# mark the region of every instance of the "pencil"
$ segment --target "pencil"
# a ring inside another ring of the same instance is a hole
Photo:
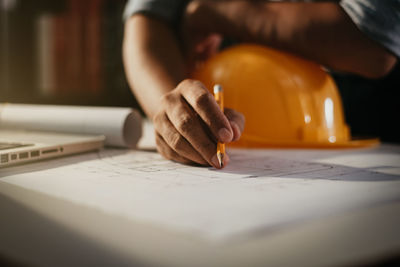
[[[213,89],[214,93],[214,97],[220,108],[223,113],[224,111],[224,105],[223,90],[221,85],[217,84],[215,84]],[[221,169],[224,165],[223,161],[225,154],[225,144],[220,142],[218,142],[217,145],[217,156]]]

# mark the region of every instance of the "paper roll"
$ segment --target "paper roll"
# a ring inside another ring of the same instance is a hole
[[[106,137],[105,145],[112,146],[135,148],[142,135],[142,118],[138,111],[130,108],[104,107],[68,106],[45,105],[8,104],[0,104],[0,129],[14,129],[25,130],[46,131],[81,134],[100,134]]]

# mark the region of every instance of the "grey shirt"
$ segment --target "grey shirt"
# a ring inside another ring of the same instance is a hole
[[[356,25],[365,35],[379,43],[398,57],[400,57],[400,0],[341,0],[340,5]],[[178,22],[183,9],[188,0],[129,0],[124,11],[124,20],[136,13],[142,13],[147,14],[161,18],[170,23],[174,23]]]
[[[189,0],[129,0],[125,8],[123,18],[124,16],[124,20],[133,15],[138,13],[142,13],[147,14],[161,18],[165,20],[170,23],[176,22],[180,18],[181,14],[183,8]]]

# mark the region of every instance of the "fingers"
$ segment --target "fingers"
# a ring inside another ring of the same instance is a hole
[[[180,155],[172,149],[169,146],[164,140],[162,136],[157,133],[156,134],[156,141],[157,149],[160,154],[167,159],[171,160],[185,164],[190,164],[193,162],[192,161]]]
[[[158,113],[154,118],[154,124],[157,125],[156,131],[160,139],[157,147],[162,146],[163,153],[159,153],[168,155],[167,159],[171,159],[179,162],[183,162],[183,159],[194,162],[201,165],[208,165],[208,163],[176,129],[167,116],[166,113]]]
[[[220,109],[213,96],[204,86],[201,82],[190,80],[185,80],[179,84],[177,88],[164,95],[160,103],[159,112],[154,116],[153,120],[157,136],[156,138],[158,151],[165,157],[172,160],[183,163],[195,163],[203,165],[211,165],[217,168],[221,168],[216,155],[217,141],[227,143],[239,139],[244,127],[244,116],[240,113],[230,109],[226,109],[226,116]],[[229,161],[229,157],[226,157],[225,166]]]
[[[209,34],[211,35],[206,36],[198,41],[195,45],[194,50],[194,60],[201,63],[204,62],[211,57],[217,54],[222,41],[222,37],[220,35],[216,34]]]
[[[228,119],[232,128],[233,132],[233,137],[232,141],[237,141],[240,137],[244,129],[245,122],[245,118],[243,114],[239,112],[232,109],[226,108],[225,108],[224,112]]]
[[[230,123],[226,117],[220,109],[213,96],[205,87],[201,82],[192,80],[186,80],[179,85],[182,89],[182,95],[194,111],[194,112],[198,114],[206,125],[211,131],[214,136],[220,141],[226,143],[230,142],[233,137],[233,132]]]
[[[178,133],[186,139],[194,149],[200,154],[202,158],[210,164],[216,167],[219,167],[219,165],[213,158],[216,153],[216,142],[207,132],[201,120],[186,102],[182,97],[173,100],[171,98],[167,104],[166,114],[169,119],[171,123]]]

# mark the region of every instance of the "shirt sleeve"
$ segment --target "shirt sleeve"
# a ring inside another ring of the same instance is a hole
[[[180,19],[182,9],[185,5],[187,1],[185,0],[129,0],[126,5],[123,16],[124,22],[133,15],[138,13],[147,14],[158,17],[165,20],[170,23],[173,23]]]
[[[378,42],[398,57],[400,57],[400,0],[341,0],[340,5],[359,29],[370,38]]]

